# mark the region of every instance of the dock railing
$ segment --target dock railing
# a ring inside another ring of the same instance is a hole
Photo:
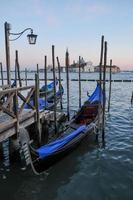
[[[13,135],[18,133],[21,125],[22,126],[25,127],[29,125],[34,121],[36,121],[36,110],[35,103],[34,103],[36,98],[35,96],[36,94],[35,89],[36,91],[35,86],[24,86],[26,87],[13,88],[7,89],[0,91],[0,141],[2,141],[7,138]],[[30,109],[25,110],[25,105],[27,104]],[[31,104],[31,96],[33,100]]]

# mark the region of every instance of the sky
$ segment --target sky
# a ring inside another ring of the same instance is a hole
[[[60,61],[61,65],[65,65],[65,52],[68,47],[70,57],[70,61],[77,60],[80,55],[87,61],[92,61],[94,65],[98,65],[100,57],[100,47],[101,37],[103,34],[108,44],[108,53],[107,51],[108,64],[111,58],[113,60],[113,64],[118,66],[123,70],[133,70],[133,0],[22,0],[24,1],[16,0],[1,0],[0,11],[0,53],[0,61],[5,67],[5,49],[4,28],[4,24],[6,21],[11,24],[11,32],[16,33],[20,32],[29,27],[33,29],[38,36],[36,45],[29,45],[26,37],[29,32],[25,32],[17,41],[10,41],[11,63],[12,68],[14,68],[15,50],[18,50],[19,56],[19,63],[22,70],[26,67],[35,69],[37,63],[42,68],[44,64],[44,55],[47,55],[48,59],[48,64],[52,63],[51,53],[52,45],[55,45],[55,56],[58,56]],[[13,37],[9,36],[11,40]]]

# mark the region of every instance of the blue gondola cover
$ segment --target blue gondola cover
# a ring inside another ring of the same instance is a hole
[[[85,131],[86,127],[86,126],[84,125],[80,126],[77,130],[73,131],[68,135],[63,138],[59,139],[58,139],[55,141],[43,146],[36,150],[36,151],[39,155],[39,158],[42,159],[54,153],[59,150],[65,145],[71,141],[71,140],[82,132],[83,132],[84,135],[84,132],[82,131]]]
[[[45,88],[45,85],[42,86],[40,90],[41,91],[51,90],[54,89],[54,82],[49,83]],[[58,80],[56,78],[56,86],[58,84]]]
[[[98,83],[96,88],[94,92],[92,94],[88,99],[89,102],[92,103],[99,102],[103,103],[103,93],[99,83]]]

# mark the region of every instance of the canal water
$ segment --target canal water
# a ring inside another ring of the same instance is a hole
[[[30,168],[25,171],[21,171],[18,163],[14,163],[7,175],[5,179],[0,176],[0,200],[67,200],[132,200],[133,198],[133,108],[130,107],[131,94],[133,90],[133,82],[113,82],[112,87],[111,106],[110,113],[106,113],[105,143],[104,146],[99,137],[99,145],[87,140],[83,143],[74,151],[50,169],[48,171],[48,175],[35,176]],[[70,81],[70,102],[71,110],[78,110],[78,82],[74,81]],[[91,94],[97,84],[94,82],[82,81],[82,104],[87,97],[87,90]],[[113,79],[133,79],[133,73],[124,73],[113,74]],[[98,78],[98,74],[92,73],[88,74],[82,74],[82,78],[91,79]],[[66,89],[63,98],[64,109],[66,107]],[[78,78],[78,74],[74,73],[70,73],[70,78]],[[65,73],[62,74],[64,88],[66,88]],[[107,91],[106,95],[108,101],[108,82],[106,86]],[[28,76],[33,77],[33,74],[28,74]],[[52,77],[52,74],[48,74],[49,77]],[[43,73],[39,75],[43,77]],[[42,86],[43,82],[40,83]]]

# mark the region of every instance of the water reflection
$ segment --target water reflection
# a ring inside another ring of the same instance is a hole
[[[75,199],[90,200],[119,200],[133,200],[133,192],[132,188],[133,184],[133,132],[133,110],[130,106],[130,100],[133,87],[132,83],[113,83],[112,88],[111,105],[110,114],[106,116],[105,144],[103,147],[100,139],[99,145],[86,141],[64,159],[49,170],[49,174],[47,177],[43,176],[39,177],[33,175],[31,168],[23,172],[19,170],[19,167],[16,163],[5,181],[0,179],[0,192],[2,200],[11,199],[26,199],[41,200],[45,199],[50,200],[56,199],[57,200],[71,200]],[[70,96],[71,108],[76,110],[78,106],[78,82],[70,82]],[[95,82],[82,82],[82,103],[86,98],[87,91],[92,92],[96,84]],[[112,76],[119,79],[123,78],[128,79],[133,78],[133,73],[120,73]],[[87,78],[96,78],[97,74],[82,74],[82,77]],[[73,79],[78,76],[77,74],[70,74]],[[66,100],[66,93],[65,93],[63,98]],[[64,108],[66,108],[66,101],[64,102]],[[65,73],[61,75],[65,79]],[[63,86],[65,86],[65,80],[63,82]],[[108,92],[108,83],[106,86]]]

